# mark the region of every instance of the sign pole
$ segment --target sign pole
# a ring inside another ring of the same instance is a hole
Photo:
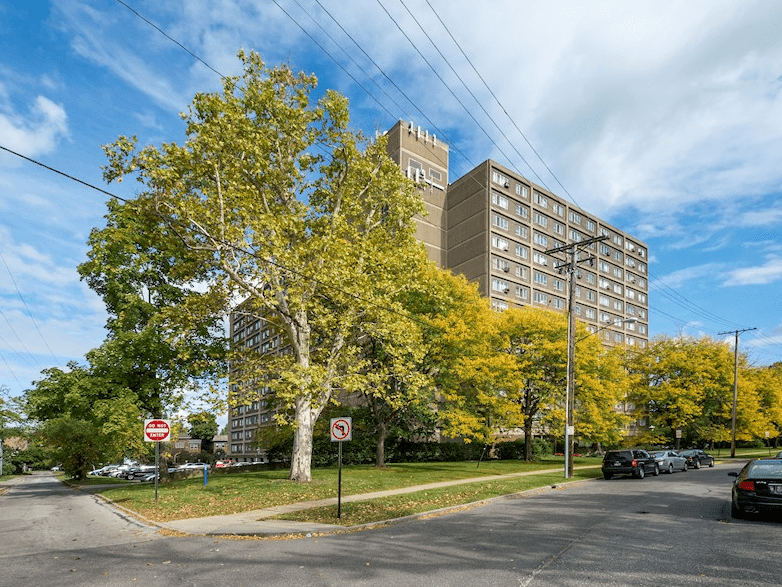
[[[337,515],[338,519],[341,519],[341,484],[342,462],[342,441],[337,442],[339,446],[338,455],[338,511]]]
[[[154,481],[155,485],[155,506],[159,505],[158,504],[158,483],[160,472],[159,461],[160,443],[158,440],[155,444],[155,472],[156,472]]]
[[[348,441],[352,440],[352,417],[344,417],[342,418],[332,418],[330,424],[330,430],[331,442],[339,442],[338,455],[338,505],[337,518],[341,519],[341,488],[342,466],[342,445],[343,441]]]

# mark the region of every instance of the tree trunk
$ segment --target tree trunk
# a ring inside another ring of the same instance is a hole
[[[289,480],[311,482],[311,468],[313,429],[317,415],[311,406],[311,399],[310,394],[296,399],[294,436]]]
[[[376,467],[385,467],[384,456],[385,441],[387,436],[387,427],[385,422],[380,422],[378,430],[378,438],[376,448]]]
[[[533,425],[533,417],[527,417],[524,422],[525,446],[525,460],[529,461],[533,460],[532,445],[533,435],[532,431]]]

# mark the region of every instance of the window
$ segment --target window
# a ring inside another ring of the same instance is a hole
[[[526,199],[530,198],[529,197],[529,189],[530,188],[525,185],[520,184],[516,184],[516,194]]]
[[[536,231],[534,231],[533,236],[533,242],[539,245],[544,248],[548,246],[548,237]]]
[[[562,279],[556,278],[553,281],[553,285],[554,289],[561,292],[564,291],[564,282]]]
[[[501,229],[507,230],[509,226],[509,220],[499,215],[493,215],[493,225]]]
[[[622,269],[618,267],[614,267],[613,270],[613,275],[618,278],[621,279],[623,274],[623,270]]]
[[[438,181],[442,181],[442,174],[438,171],[434,169],[430,168],[429,171],[429,175],[432,180]]]
[[[596,295],[594,291],[590,290],[586,290],[586,299],[589,301],[593,302],[595,301],[595,297]]]
[[[508,309],[509,307],[508,303],[504,301],[498,300],[492,300],[491,304],[493,309],[499,311],[503,311]]]
[[[527,280],[529,279],[528,271],[529,271],[527,267],[524,267],[520,265],[516,265],[516,276],[522,279]]]
[[[500,185],[506,188],[510,186],[509,182],[507,177],[495,170],[492,173],[492,181],[496,184]]]
[[[492,290],[503,293],[508,293],[510,290],[508,283],[502,280],[494,278],[496,279],[492,279]]]
[[[625,294],[628,299],[634,300],[636,297],[636,292],[630,288],[626,288],[625,290]]]
[[[644,273],[646,272],[646,267],[644,263],[641,263],[639,262],[637,267],[639,272]]]
[[[622,286],[619,284],[615,284],[614,283],[613,288],[614,293],[621,295],[622,293]]]
[[[609,323],[612,322],[610,314],[603,312],[601,312],[600,317],[600,321],[605,323]]]
[[[598,264],[600,271],[604,272],[605,273],[609,273],[610,271],[610,265],[604,261],[600,261]]]
[[[647,330],[647,329],[646,325],[642,324],[638,324],[638,330],[639,334],[645,334]]]
[[[529,217],[529,209],[527,206],[520,204],[516,204],[515,207],[515,211],[516,215],[520,217],[525,219]]]
[[[536,204],[543,208],[547,208],[548,202],[547,203],[547,198],[542,194],[536,191],[534,191],[534,195],[533,199]]]
[[[622,246],[622,237],[619,235],[614,235],[612,238],[613,242],[620,247]]]
[[[493,257],[493,265],[496,270],[507,272],[510,270],[510,264],[507,260],[496,257]]]
[[[599,280],[599,287],[603,289],[610,289],[610,281],[604,278],[600,277]]]
[[[626,304],[626,308],[625,310],[628,315],[633,316],[635,315],[635,307],[629,304]]]
[[[599,303],[601,306],[608,307],[610,306],[610,302],[609,297],[601,294],[599,297]]]
[[[492,246],[498,249],[507,251],[509,248],[509,241],[500,237],[496,236],[492,236]]]
[[[595,223],[591,220],[587,219],[584,225],[586,230],[590,232],[594,233],[595,229]]]
[[[595,280],[596,278],[594,274],[588,272],[586,273],[585,274],[585,278],[586,282],[593,285],[595,284]]]
[[[580,242],[582,239],[581,234],[576,231],[572,229],[569,232],[569,236],[572,241],[575,242]]]
[[[638,292],[638,301],[641,303],[646,303],[647,299],[647,298],[646,294]]]
[[[538,252],[534,252],[533,255],[533,262],[539,265],[543,266],[547,266],[548,262],[546,255],[543,254]]]
[[[539,225],[543,227],[547,227],[548,225],[548,219],[547,217],[536,212],[534,214],[534,222]]]
[[[564,235],[564,231],[565,231],[564,227],[561,223],[555,222],[553,224],[553,229],[555,233],[562,235]]]
[[[517,298],[524,300],[528,300],[529,296],[529,289],[525,287],[521,286],[516,286],[515,290],[515,294]]]
[[[615,251],[613,256],[614,260],[620,263],[622,262],[622,254],[619,250]]]
[[[585,311],[585,315],[587,319],[594,319],[596,313],[594,309],[590,308],[586,308]]]
[[[515,231],[516,235],[517,236],[521,238],[528,238],[528,229],[527,227],[517,223]]]
[[[598,249],[600,254],[607,256],[610,256],[611,252],[611,251],[610,247],[606,244],[604,243],[600,243]]]
[[[543,285],[547,285],[548,281],[548,276],[544,274],[537,271],[534,271],[534,282]]]
[[[551,206],[553,213],[557,214],[558,216],[563,217],[564,215],[564,207],[561,205],[556,203],[552,203],[552,206]]]
[[[569,221],[580,225],[582,220],[581,215],[573,211],[570,211],[568,217]]]
[[[613,303],[613,308],[619,312],[622,312],[623,303],[619,300],[614,300]]]
[[[553,298],[553,304],[552,304],[554,308],[562,310],[565,306],[565,303],[563,299],[557,298]]]
[[[534,293],[534,302],[536,303],[543,304],[547,304],[548,302],[548,295],[542,292],[536,291]]]
[[[508,198],[503,195],[496,192],[492,191],[492,203],[506,210],[507,210],[509,206],[509,202]]]
[[[525,246],[520,245],[516,245],[515,249],[515,253],[517,257],[524,259],[529,259],[529,248]]]

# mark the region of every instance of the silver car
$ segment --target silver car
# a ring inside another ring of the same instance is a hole
[[[655,459],[661,472],[673,473],[675,469],[683,472],[687,472],[687,459],[672,450],[661,450],[659,451],[650,451],[650,455]]]

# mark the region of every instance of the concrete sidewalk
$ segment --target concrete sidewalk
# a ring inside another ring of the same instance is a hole
[[[248,536],[265,537],[298,537],[322,534],[347,532],[387,525],[401,520],[447,512],[451,510],[463,509],[467,505],[476,505],[508,497],[499,497],[470,504],[466,504],[392,520],[386,520],[352,527],[335,524],[323,524],[270,519],[278,515],[313,508],[337,505],[337,497],[327,499],[301,502],[234,514],[186,519],[167,522],[147,522],[163,529],[187,534],[200,535]],[[562,470],[558,468],[501,475],[495,475],[433,483],[422,485],[354,495],[342,496],[342,503],[365,501],[393,495],[398,495],[457,485],[486,482],[517,477],[558,472]],[[563,487],[564,482],[515,494],[523,495]],[[577,467],[578,469],[600,467],[596,466]]]

